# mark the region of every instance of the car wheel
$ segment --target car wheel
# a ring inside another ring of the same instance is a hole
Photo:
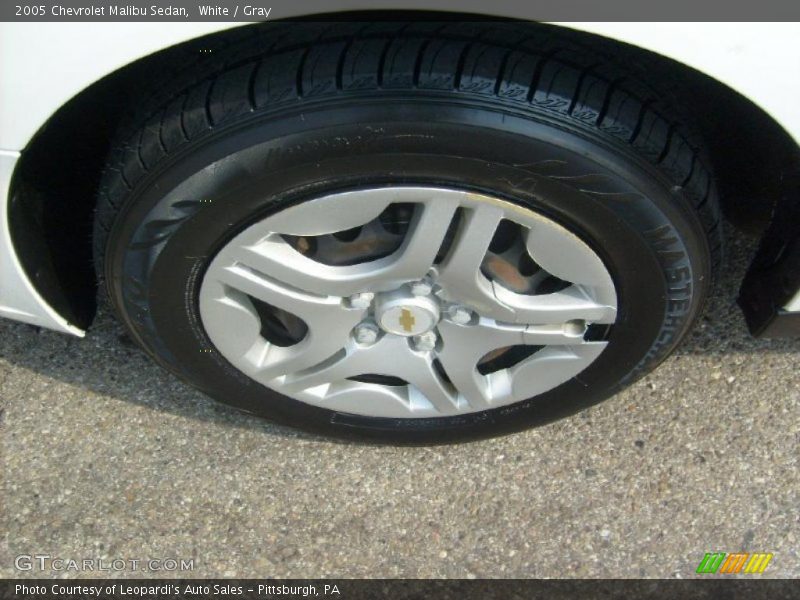
[[[461,440],[513,431],[559,418],[605,399],[657,365],[674,348],[700,312],[720,250],[718,201],[700,150],[652,90],[611,59],[552,38],[540,39],[524,26],[495,24],[351,26],[333,23],[308,42],[277,43],[268,49],[229,48],[223,60],[198,64],[189,83],[168,84],[115,153],[104,176],[95,229],[96,260],[112,304],[137,341],[161,364],[219,401],[280,422],[326,434],[419,443]]]

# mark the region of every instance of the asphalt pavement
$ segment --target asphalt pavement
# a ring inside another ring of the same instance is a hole
[[[800,452],[800,341],[761,341],[750,338],[735,303],[736,284],[751,249],[745,244],[732,244],[730,266],[699,327],[661,368],[610,401],[563,421],[515,435],[470,444],[417,448],[368,446],[317,438],[236,413],[217,405],[150,362],[108,314],[102,314],[83,340],[0,319],[0,436],[2,440],[0,576],[58,576],[457,577],[692,577],[705,552],[761,551],[775,554],[764,576],[800,577]],[[125,566],[121,571],[70,571],[37,570],[36,554],[63,559]],[[191,562],[192,571],[169,570],[171,560]]]

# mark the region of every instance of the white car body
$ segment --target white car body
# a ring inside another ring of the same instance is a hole
[[[78,93],[103,77],[149,54],[193,38],[237,25],[233,23],[150,22],[140,23],[2,23],[0,29],[0,316],[81,336],[83,331],[65,319],[39,295],[21,266],[11,240],[8,221],[9,188],[17,161],[34,135],[57,110]],[[559,25],[601,35],[649,50],[687,65],[717,80],[743,95],[770,115],[796,141],[800,142],[800,77],[786,77],[787,73],[800,74],[800,23],[580,23],[572,22]],[[791,312],[800,311],[799,291],[783,309]],[[521,17],[510,10],[504,12],[500,9],[491,11],[498,16]],[[435,3],[428,2],[426,8],[436,8]]]

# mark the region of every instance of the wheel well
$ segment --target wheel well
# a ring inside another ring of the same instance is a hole
[[[12,238],[22,265],[39,293],[58,311],[76,326],[88,327],[96,310],[96,281],[92,260],[92,221],[100,175],[116,134],[141,100],[156,91],[159,82],[152,74],[178,71],[186,61],[197,61],[201,49],[207,52],[259,36],[271,36],[271,22],[225,30],[160,51],[128,65],[88,87],[62,107],[40,129],[23,152],[12,181],[9,216]],[[709,160],[716,175],[725,217],[746,234],[758,235],[767,227],[780,197],[785,196],[786,173],[796,173],[800,167],[799,147],[777,123],[753,103],[721,83],[697,71],[649,51],[586,33],[559,28],[561,34],[587,45],[601,45],[634,60],[647,63],[655,83],[671,90],[676,106],[688,107],[686,116],[709,150]],[[314,20],[455,19],[451,13],[387,13],[378,11],[317,16]],[[552,28],[556,26],[531,23],[531,27]],[[457,15],[462,19],[476,17]]]

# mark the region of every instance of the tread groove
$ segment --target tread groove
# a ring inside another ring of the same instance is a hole
[[[454,79],[453,89],[458,90],[460,89],[466,60],[469,53],[474,45],[474,42],[468,42],[463,48],[459,56]]]
[[[654,101],[653,99],[648,99],[641,103],[641,105],[637,121],[632,132],[630,137],[628,141],[632,145],[638,137],[640,133],[643,126],[645,117],[650,107]]]
[[[421,75],[422,62],[423,62],[425,53],[432,39],[428,38],[423,41],[418,50],[413,73],[412,80],[414,88],[418,88]]]
[[[576,86],[575,90],[568,109],[567,114],[572,115],[579,99],[586,78],[597,66],[597,64],[592,64],[581,71]]]
[[[697,159],[697,155],[693,151],[692,155],[689,171],[687,175],[681,183],[681,187],[685,187],[689,182],[694,174],[695,167]]]
[[[189,136],[185,121],[186,107],[189,95],[187,92],[183,97],[183,101],[181,105],[181,110],[179,118],[179,122],[184,141],[189,141]]]
[[[122,170],[123,169],[115,168],[109,170],[117,172],[123,185],[130,191],[133,190],[133,187],[127,178]]]
[[[335,86],[337,91],[343,91],[343,72],[348,53],[352,46],[356,38],[354,37],[346,41],[345,45],[341,51],[337,61],[335,77]]]
[[[596,120],[595,124],[599,126],[603,121],[608,113],[610,106],[611,99],[618,86],[624,81],[624,78],[619,78],[613,80],[608,87],[601,107]]]
[[[211,106],[213,91],[218,80],[219,79],[215,78],[210,81],[210,84],[205,96],[204,101],[204,113],[207,124],[209,128],[213,128],[215,124],[212,113]]]
[[[656,160],[657,165],[658,164],[662,163],[669,153],[671,148],[672,142],[676,127],[674,123],[670,123],[668,126],[668,129],[666,137],[666,142],[661,152]]]
[[[388,53],[396,38],[388,38],[383,48],[378,62],[376,78],[378,88],[382,89],[384,85],[384,75]]]
[[[162,150],[165,155],[169,153],[166,145],[163,140],[164,124],[164,119],[166,111],[167,110],[163,110],[160,117],[158,127],[158,133],[157,138],[160,146]]]
[[[295,82],[296,90],[298,98],[304,98],[303,82],[303,78],[305,66],[308,56],[313,46],[309,45],[302,54],[301,58],[298,65],[297,69]]]
[[[700,211],[705,208],[706,204],[707,204],[710,197],[710,193],[706,193],[706,194],[703,198],[695,207],[696,211]]]
[[[493,91],[495,96],[499,95],[500,89],[501,91],[502,84],[510,57],[514,50],[513,48],[509,48],[504,54],[503,58],[499,67],[494,86]]]
[[[257,61],[248,78],[247,89],[247,99],[251,112],[257,110],[257,104],[255,92],[255,86],[259,72],[264,61]]]
[[[557,50],[553,50],[540,56],[534,71],[527,96],[527,102],[528,104],[532,103],[540,82],[542,74],[547,62],[553,58],[557,52]]]
[[[148,170],[144,160],[141,153],[142,151],[143,144],[142,140],[147,129],[142,128],[138,136],[138,141],[136,145],[136,150],[135,154],[140,167],[145,174]]]

